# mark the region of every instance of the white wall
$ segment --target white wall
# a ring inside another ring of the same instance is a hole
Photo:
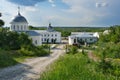
[[[61,33],[59,32],[43,32],[39,33],[42,35],[42,41],[43,43],[47,42],[47,39],[49,39],[49,43],[53,42],[52,41],[52,39],[56,39],[56,43],[61,43]],[[46,42],[45,40],[46,38]]]
[[[25,31],[29,30],[28,24],[26,23],[19,23],[17,22],[15,23],[16,22],[12,23],[10,27],[10,31]]]
[[[30,39],[32,39],[32,43],[37,46],[43,45],[42,44],[41,36],[29,36]]]
[[[92,38],[86,37],[78,37],[80,38],[84,41],[86,41],[88,43],[94,43],[99,39],[96,37],[90,37]],[[77,42],[77,38],[72,36],[69,36],[69,45],[71,45],[75,44],[74,41],[75,38]],[[92,39],[92,40],[91,41],[91,39]]]
[[[68,40],[69,45],[73,45],[74,43],[74,39],[76,38],[74,38],[70,36],[69,35]]]

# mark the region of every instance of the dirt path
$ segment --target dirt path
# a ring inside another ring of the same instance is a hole
[[[51,56],[41,57],[29,59],[25,62],[22,63],[15,66],[10,67],[0,70],[0,80],[38,80],[36,79],[40,78],[40,74],[44,71],[45,71],[47,66],[54,62],[55,60],[59,58],[59,56],[63,55],[65,51],[63,50],[63,46],[61,43],[58,47],[52,50],[53,54],[49,55]]]
[[[91,51],[88,52],[88,57],[94,61],[96,62],[100,60],[99,57],[98,57]]]

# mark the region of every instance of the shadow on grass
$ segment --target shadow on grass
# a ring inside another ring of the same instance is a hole
[[[0,52],[0,68],[2,68],[14,65],[18,63],[17,61],[13,59],[12,55],[9,54],[5,52]]]
[[[22,55],[15,51],[10,52],[6,51],[0,51],[0,80],[23,80],[24,77],[24,80],[32,80],[27,78],[29,77],[26,76],[26,74],[36,75],[40,75],[39,74],[32,71],[33,66],[29,66],[32,64],[35,65],[33,63],[29,63],[23,64],[25,63],[19,63],[18,60],[17,62],[15,58],[21,58],[22,56]],[[50,55],[45,55],[47,56],[43,56],[46,57],[50,57]]]
[[[29,74],[27,73],[31,74],[38,75],[38,74],[31,71],[30,69],[32,69],[32,67],[28,65],[19,63],[20,64],[18,64],[14,66],[9,67],[1,69],[0,72],[0,80],[22,80],[22,78],[27,78],[25,74]]]

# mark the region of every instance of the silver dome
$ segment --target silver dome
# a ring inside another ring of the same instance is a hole
[[[12,21],[11,23],[17,22],[22,23],[28,23],[25,17],[21,16],[20,12]]]

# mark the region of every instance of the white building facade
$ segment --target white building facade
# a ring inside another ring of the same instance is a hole
[[[85,44],[90,44],[94,43],[98,41],[99,35],[98,33],[84,32],[73,32],[72,31],[71,36],[68,37],[69,43],[69,45],[79,44],[82,43],[80,44],[84,43],[83,44],[87,43]]]
[[[29,30],[28,23],[25,17],[23,17],[20,13],[19,11],[18,14],[10,23],[11,24],[10,28],[10,31],[15,31],[21,33],[22,32],[28,34],[29,38],[31,39],[33,44],[37,46],[41,45],[45,43],[61,43],[61,32],[59,32],[55,31],[51,25],[51,22],[49,25],[46,30]]]

